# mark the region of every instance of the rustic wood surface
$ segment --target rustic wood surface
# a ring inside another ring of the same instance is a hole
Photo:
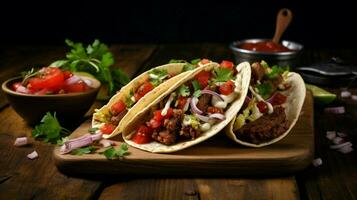
[[[129,148],[130,154],[121,160],[107,160],[103,155],[97,154],[90,154],[78,156],[67,154],[64,155],[60,153],[59,147],[55,147],[54,158],[57,166],[64,172],[75,174],[115,174],[127,176],[134,175],[164,175],[169,176],[174,174],[178,176],[193,176],[198,174],[202,176],[210,176],[269,175],[279,175],[290,174],[306,168],[311,162],[313,158],[314,145],[313,112],[313,102],[311,93],[308,91],[300,117],[297,123],[292,130],[284,139],[279,142],[264,148],[249,148],[243,147],[234,143],[226,137],[223,131],[212,138],[193,147],[173,153],[167,154],[156,154],[143,151],[132,147]],[[90,122],[85,122],[69,136],[75,138],[87,134],[90,127]],[[120,145],[123,141],[120,135],[113,139],[119,142],[115,145]],[[99,150],[104,152],[104,148]],[[146,170],[150,167],[150,171]]]
[[[54,146],[38,141],[31,140],[31,145],[19,148],[14,147],[13,143],[16,137],[25,135],[29,136],[32,129],[21,119],[7,103],[3,95],[0,95],[0,199],[300,199],[357,199],[357,161],[355,151],[345,155],[329,149],[330,142],[325,138],[326,130],[334,130],[343,131],[349,135],[349,140],[356,144],[356,134],[357,102],[341,99],[335,105],[345,105],[348,113],[340,115],[327,115],[323,113],[323,108],[315,105],[315,157],[322,157],[323,165],[316,168],[311,166],[292,177],[282,177],[270,178],[266,177],[246,178],[200,178],[189,176],[184,178],[150,177],[143,178],[135,177],[128,178],[92,176],[66,176],[59,172],[55,167],[52,153]],[[149,68],[167,62],[170,58],[191,59],[198,57],[207,57],[215,60],[232,59],[232,55],[226,44],[212,44],[135,45],[117,45],[111,46],[117,61],[115,67],[121,67],[132,77]],[[17,74],[27,67],[45,65],[56,59],[64,56],[66,48],[62,47],[40,46],[1,46],[0,51],[0,82]],[[301,57],[300,64],[308,64],[328,59],[332,56],[338,56],[357,64],[356,49],[306,49]],[[35,160],[26,159],[26,155],[36,149],[41,156]],[[353,90],[353,94],[357,95],[357,90]],[[331,91],[339,93],[339,89]]]

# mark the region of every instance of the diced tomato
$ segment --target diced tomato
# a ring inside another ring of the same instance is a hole
[[[12,90],[15,91],[21,86],[22,86],[22,83],[20,82],[16,82],[12,84]]]
[[[153,118],[154,119],[152,119],[148,122],[148,126],[154,129],[159,128],[161,125],[161,121],[158,120]]]
[[[154,89],[154,88],[153,84],[148,81],[147,81],[144,83],[139,87],[134,95],[136,101],[138,101],[140,99],[153,89]]]
[[[126,107],[125,103],[121,100],[118,101],[111,106],[110,111],[113,115],[117,115],[126,109]]]
[[[230,61],[224,60],[220,63],[220,67],[231,69],[233,69],[234,65],[234,63]]]
[[[151,138],[153,131],[153,129],[144,125],[141,125],[138,129],[136,133],[132,139],[135,143],[139,144],[143,144],[151,142]]]
[[[173,114],[173,109],[171,108],[170,107],[167,111],[166,115],[165,116],[161,115],[162,110],[160,110],[154,111],[153,116],[153,118],[148,122],[150,123],[148,123],[150,127],[155,129],[156,128],[160,127],[162,125],[162,121],[165,119],[166,119],[170,118]]]
[[[87,90],[88,90],[89,87],[87,85],[84,81],[81,80],[77,82],[69,85],[64,85],[63,89],[68,93],[83,92]]]
[[[285,102],[287,98],[286,96],[278,92],[276,93],[275,93],[272,100],[272,104],[273,106],[277,105],[281,105],[281,104],[285,103]]]
[[[228,95],[232,93],[234,89],[234,83],[232,81],[228,81],[226,82],[222,85],[219,88],[220,93],[224,95]]]
[[[113,124],[105,123],[100,129],[100,131],[104,134],[111,134],[114,130],[116,128]]]
[[[199,83],[201,87],[201,88],[205,88],[208,84],[209,81],[211,77],[211,72],[209,71],[204,71],[206,70],[202,71],[198,74],[195,77],[195,78]]]
[[[27,87],[30,88],[37,90],[41,89],[46,88],[52,91],[57,91],[63,86],[64,82],[64,75],[62,71],[60,69],[52,67],[46,67],[41,70],[40,75],[29,79]]]
[[[67,79],[73,76],[72,72],[68,71],[63,71],[64,79]]]
[[[202,65],[210,63],[211,61],[207,59],[205,59],[205,58],[201,60],[200,63],[200,64],[204,64]]]
[[[268,111],[268,107],[266,103],[263,101],[259,101],[257,104],[257,106],[260,112],[262,113],[266,113]]]
[[[207,112],[210,113],[219,113],[223,114],[223,110],[221,108],[213,107],[215,106],[210,106],[207,108]]]
[[[187,102],[187,98],[180,96],[179,96],[177,100],[177,108],[182,109],[183,109]]]

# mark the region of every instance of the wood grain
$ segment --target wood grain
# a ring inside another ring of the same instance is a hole
[[[239,199],[262,200],[268,199],[283,200],[290,200],[299,199],[299,196],[294,177],[282,177],[284,178],[260,179],[234,179],[230,178],[220,179],[166,179],[144,179],[124,180],[107,187],[103,191],[99,199],[102,200],[138,199],[210,199],[223,199],[228,200]]]
[[[121,160],[115,160],[109,161],[102,155],[98,154],[82,155],[84,156],[64,155],[60,154],[59,148],[55,148],[54,155],[57,167],[66,173],[110,174],[133,175],[163,175],[170,176],[174,175],[181,176],[187,175],[224,176],[253,175],[279,175],[296,172],[305,168],[309,165],[313,155],[313,121],[312,98],[311,93],[308,93],[300,118],[296,125],[288,136],[278,143],[262,148],[249,148],[239,146],[229,140],[225,137],[223,132],[208,140],[190,148],[170,154],[156,154],[146,152],[130,147],[130,155]],[[86,133],[91,124],[85,123],[74,132],[71,137],[77,137]],[[121,135],[115,138],[115,140],[122,142]]]
[[[13,144],[17,136],[31,136],[32,127],[28,126],[22,118],[13,110],[11,106],[2,107],[0,114],[0,195],[0,199],[88,199],[95,198],[104,180],[99,180],[83,179],[65,176],[56,169],[52,155],[54,146],[40,141],[35,141],[30,137],[30,145],[23,147],[14,147]],[[54,48],[53,52],[50,48],[39,49],[34,48],[25,48],[16,50],[13,56],[13,60],[3,60],[1,68],[1,78],[5,78],[19,72],[22,67],[32,63],[39,63],[45,65],[54,60],[64,56],[64,52],[60,50],[65,48]],[[155,49],[155,45],[135,45],[131,46],[125,45],[117,45],[112,47],[114,55],[118,57],[115,67],[121,67],[131,77],[150,56]],[[25,156],[34,150],[38,152],[39,158],[35,160],[30,160]],[[3,66],[15,65],[15,69],[8,69]],[[11,52],[7,52],[6,55],[11,55]],[[25,55],[20,55],[23,50]],[[98,103],[93,108],[102,104]],[[123,55],[126,57],[119,57]]]

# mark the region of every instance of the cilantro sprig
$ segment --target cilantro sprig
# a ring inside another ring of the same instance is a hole
[[[194,91],[193,96],[198,98],[199,97],[201,96],[201,87],[198,81],[196,80],[194,80],[191,82],[194,89]]]
[[[102,154],[108,159],[116,159],[121,158],[129,154],[128,149],[128,145],[123,143],[118,149],[116,149],[113,147],[111,147],[103,152]]]
[[[56,67],[60,67],[65,70],[76,71],[81,71],[89,73],[93,75],[104,85],[108,86],[109,93],[108,97],[114,95],[116,91],[120,89],[123,86],[127,84],[130,80],[126,74],[120,69],[113,69],[111,68],[114,63],[114,59],[113,55],[109,50],[107,46],[96,39],[92,44],[90,44],[85,48],[82,43],[75,43],[70,40],[66,39],[65,42],[72,49],[66,55],[66,59],[54,61],[50,66]]]
[[[283,67],[274,66],[270,69],[272,70],[266,75],[269,79],[273,79],[274,78],[280,74],[284,73],[285,71],[289,71],[289,66]]]
[[[190,95],[190,91],[189,87],[185,85],[181,85],[178,90],[179,95],[185,97],[186,97]]]
[[[259,84],[254,87],[256,87],[258,91],[257,92],[265,99],[269,98],[271,95],[273,91],[273,89],[271,83],[267,82],[265,83]]]
[[[98,148],[92,145],[84,147],[83,147],[72,150],[71,153],[73,155],[77,155],[90,154],[95,152]]]
[[[35,126],[34,130],[32,132],[32,136],[35,138],[43,138],[44,141],[47,142],[54,144],[59,144],[63,143],[62,141],[65,136],[69,135],[70,131],[62,127],[61,126],[56,117],[56,113],[53,114],[53,115],[49,112],[47,112],[45,116],[42,118],[41,123],[40,125]]]
[[[215,78],[212,80],[215,82],[225,82],[229,80],[233,79],[233,73],[231,69],[219,67],[214,69]]]

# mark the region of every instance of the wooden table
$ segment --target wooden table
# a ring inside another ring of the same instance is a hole
[[[93,177],[70,177],[60,173],[55,166],[52,156],[54,146],[43,142],[31,140],[32,145],[21,148],[14,147],[13,143],[16,137],[30,135],[32,129],[23,121],[7,103],[2,94],[0,98],[0,199],[143,199],[300,199],[357,199],[357,161],[355,152],[345,155],[329,149],[329,142],[325,137],[325,131],[330,130],[338,130],[348,133],[352,142],[356,144],[357,123],[357,102],[343,100],[339,102],[347,107],[347,113],[342,115],[324,115],[322,107],[315,106],[315,157],[322,157],[323,165],[317,168],[311,166],[305,170],[289,177],[271,177],[211,178],[187,177],[181,178],[159,177],[134,177],[130,178],[97,176]],[[190,60],[199,57],[206,57],[215,60],[232,59],[232,55],[226,44],[219,44],[206,43],[202,44],[186,44],[152,45],[148,44],[114,45],[110,47],[116,58],[115,67],[121,67],[131,78],[151,67],[162,64],[173,58]],[[52,61],[64,57],[66,47],[48,46],[2,46],[0,50],[0,82],[17,74],[28,66],[39,66],[48,64]],[[301,58],[301,64],[309,64],[313,62],[327,59],[333,56],[340,56],[357,64],[356,50],[340,50],[306,49]],[[25,156],[34,149],[39,152],[40,157],[35,160],[30,160]],[[338,89],[331,90],[338,93]],[[357,95],[357,90],[352,91]]]

